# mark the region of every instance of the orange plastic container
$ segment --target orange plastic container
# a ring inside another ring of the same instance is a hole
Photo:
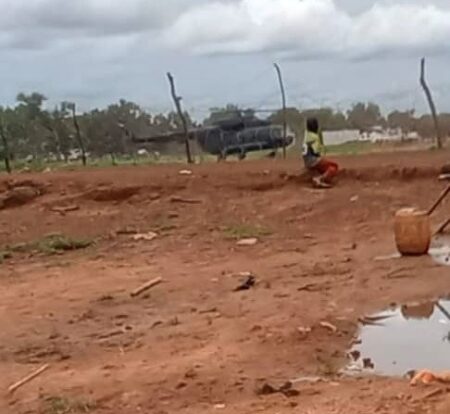
[[[427,254],[430,246],[432,234],[431,229],[431,224],[429,216],[427,212],[409,208],[399,210],[395,216],[394,227],[395,239],[398,251],[403,255],[422,255]]]

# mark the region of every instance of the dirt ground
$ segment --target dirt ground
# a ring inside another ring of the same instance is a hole
[[[404,378],[348,377],[338,374],[346,362],[346,353],[358,329],[357,318],[394,304],[450,294],[449,269],[435,264],[429,257],[379,261],[375,257],[395,253],[392,229],[394,211],[405,206],[428,207],[444,186],[437,179],[440,166],[449,160],[447,152],[384,154],[339,158],[343,171],[338,185],[332,190],[313,190],[300,176],[300,162],[276,160],[192,166],[193,175],[180,175],[180,166],[137,167],[1,176],[0,191],[27,186],[36,189],[36,196],[6,203],[0,213],[0,249],[4,249],[5,260],[0,265],[0,335],[1,387],[0,412],[20,414],[104,413],[113,414],[219,413],[386,414],[450,413],[450,393],[432,393],[437,386],[412,388]],[[26,246],[54,233],[95,242],[83,250],[53,254]],[[44,364],[51,364],[48,370],[12,394],[5,394],[10,385]],[[135,298],[129,294],[143,283],[159,276],[164,282]],[[270,387],[300,378],[289,392],[270,393]],[[234,291],[246,278],[248,271],[256,277],[256,285],[245,291]],[[450,214],[450,199],[432,217],[435,225]],[[134,240],[133,234],[156,232],[154,240]],[[238,246],[239,238],[258,238],[256,245]],[[337,332],[321,325],[321,321],[335,325]]]

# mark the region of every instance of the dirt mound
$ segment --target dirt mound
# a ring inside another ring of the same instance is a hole
[[[28,203],[32,201],[36,198],[41,195],[40,191],[33,187],[16,187],[2,195],[0,195],[0,209],[11,208],[21,206]]]
[[[372,167],[352,168],[345,168],[340,171],[338,177],[338,181],[357,181],[370,182],[391,180],[404,181],[419,179],[437,178],[439,174],[440,168],[432,167],[392,167],[376,168]],[[298,173],[288,173],[284,172],[280,173],[278,177],[263,177],[237,185],[233,183],[231,185],[241,190],[261,192],[265,192],[281,188],[289,183],[302,186],[310,186],[312,175],[305,170],[303,170]]]
[[[377,168],[372,167],[368,168],[352,169],[344,169],[339,172],[339,177],[343,179],[350,179],[362,181],[372,181],[395,180],[405,181],[406,180],[419,179],[436,178],[439,174],[439,168],[431,166],[423,167],[389,167]]]
[[[3,191],[0,195],[0,209],[19,207],[32,201],[45,193],[47,185],[44,183],[31,180],[10,180],[2,183]]]
[[[450,164],[447,164],[442,167],[440,172],[442,173],[440,174],[450,174]]]
[[[126,186],[122,187],[101,187],[92,189],[84,193],[81,197],[82,199],[99,202],[105,202],[124,201],[139,193],[142,187],[136,186]]]

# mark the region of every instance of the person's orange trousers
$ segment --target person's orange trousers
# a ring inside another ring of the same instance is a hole
[[[337,163],[326,158],[321,158],[318,164],[314,166],[313,170],[317,171],[320,175],[321,173],[322,179],[326,182],[331,182],[334,177],[336,177],[337,174],[339,170],[339,167]]]

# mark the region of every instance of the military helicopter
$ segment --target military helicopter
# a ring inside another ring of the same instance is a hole
[[[246,158],[247,153],[256,151],[267,150],[276,150],[283,147],[283,126],[274,124],[269,121],[260,119],[252,115],[245,115],[241,110],[236,110],[231,113],[227,113],[221,120],[216,118],[207,125],[189,130],[188,134],[191,141],[195,140],[204,152],[217,156],[218,160],[224,160],[231,155],[235,155],[241,160]],[[179,132],[147,137],[137,137],[132,134],[132,141],[137,144],[152,143],[184,142],[185,138],[184,134]],[[286,147],[292,144],[296,138],[294,134],[288,127],[285,142]]]

